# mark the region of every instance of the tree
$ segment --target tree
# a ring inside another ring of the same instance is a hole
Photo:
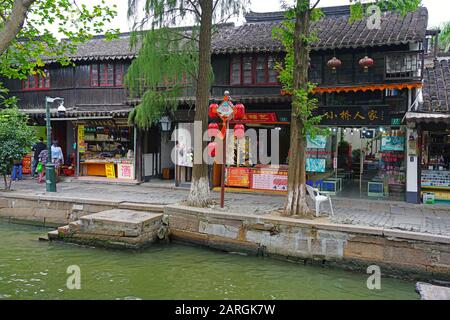
[[[6,78],[25,79],[30,73],[35,74],[41,72],[44,65],[43,57],[52,58],[64,65],[69,63],[68,54],[73,53],[79,44],[91,38],[93,33],[105,33],[105,23],[109,21],[116,16],[115,6],[109,7],[104,0],[98,5],[94,5],[89,8],[84,4],[79,6],[75,0],[2,0],[0,6],[0,76]],[[118,30],[107,30],[106,34],[110,38],[114,37]],[[57,30],[52,32],[48,27],[57,25]],[[58,37],[64,37],[65,41],[59,41]]]
[[[450,50],[450,22],[447,22],[443,24],[441,28],[441,32],[439,36],[439,48],[445,52],[449,52]]]
[[[321,120],[312,114],[318,103],[312,96],[314,85],[309,82],[308,76],[310,48],[310,44],[317,40],[313,32],[311,35],[311,22],[321,18],[322,14],[316,9],[321,0],[316,0],[313,5],[310,0],[296,0],[294,7],[288,10],[285,21],[280,28],[274,29],[275,36],[285,45],[287,53],[284,65],[279,65],[280,79],[285,90],[292,94],[292,110],[288,181],[288,193],[283,214],[289,216],[311,217],[311,213],[307,203],[306,180],[306,135],[318,133],[315,127]],[[417,9],[421,5],[421,0],[379,0],[372,4],[382,9],[399,11],[403,14]],[[360,0],[350,0],[351,7],[350,22],[363,18],[365,14],[364,7]]]
[[[11,190],[12,179],[8,181],[7,176],[11,172],[14,161],[21,161],[24,156],[31,150],[31,146],[35,141],[36,137],[33,129],[27,125],[29,116],[22,114],[17,108],[14,107],[0,110],[0,173],[3,177],[4,180],[5,190]]]
[[[151,23],[152,29],[148,32],[143,41],[143,47],[138,58],[134,61],[127,75],[127,82],[132,93],[143,94],[140,104],[131,115],[130,120],[142,127],[147,128],[157,121],[167,107],[175,108],[178,104],[177,99],[182,89],[178,85],[162,88],[161,84],[168,78],[178,80],[186,73],[192,75],[196,92],[195,109],[195,121],[202,123],[202,132],[207,131],[208,121],[208,111],[212,78],[211,55],[212,32],[216,23],[225,21],[230,17],[242,11],[249,0],[145,0],[145,18],[135,25],[142,30],[147,23]],[[198,207],[206,207],[210,202],[210,192],[208,174],[208,165],[201,160],[201,164],[194,160],[191,189],[188,201],[190,205]],[[134,17],[138,16],[139,0],[129,0],[129,16]],[[191,28],[170,28],[180,19],[195,22]],[[196,157],[203,157],[203,152],[194,152]],[[156,70],[165,72],[157,74],[151,67],[157,65]],[[206,149],[206,142],[202,142],[202,150]]]

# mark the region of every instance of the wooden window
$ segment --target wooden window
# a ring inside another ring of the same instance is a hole
[[[241,57],[234,57],[232,61],[231,72],[231,84],[234,85],[240,85],[241,83]]]
[[[231,72],[230,81],[231,85],[269,85],[278,83],[277,79],[278,75],[277,71],[275,70],[276,58],[268,55],[256,55],[258,56],[253,56],[233,57],[231,64]]]
[[[91,67],[91,73],[90,71],[91,79],[91,86],[96,87],[119,87],[123,86],[123,83],[125,68],[123,64],[92,64]]]
[[[45,90],[50,89],[50,74],[48,70],[43,70],[41,74],[41,72],[34,75],[29,75],[27,79],[23,80],[22,85],[23,90]]]

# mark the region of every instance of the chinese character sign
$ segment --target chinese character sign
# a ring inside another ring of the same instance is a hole
[[[387,107],[373,106],[350,106],[346,107],[321,107],[317,109],[316,114],[322,116],[321,125],[346,125],[350,126],[355,125],[389,125],[391,121]]]

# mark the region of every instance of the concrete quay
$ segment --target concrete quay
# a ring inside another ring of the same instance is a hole
[[[49,240],[59,240],[87,245],[92,245],[113,248],[120,248],[137,249],[148,246],[153,243],[159,238],[164,238],[167,230],[163,223],[162,214],[118,209],[114,209],[84,216],[68,225],[60,227],[56,230],[48,233]]]

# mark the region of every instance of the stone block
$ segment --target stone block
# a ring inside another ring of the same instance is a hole
[[[176,214],[178,215],[173,215],[169,217],[169,225],[171,229],[175,229],[188,231],[193,232],[198,232],[199,230],[199,221],[198,217],[190,215],[182,215]]]
[[[237,239],[239,231],[239,229],[235,227],[229,225],[215,224],[211,224],[207,222],[201,221],[200,220],[199,227],[199,232],[201,233],[222,237],[233,239]]]

